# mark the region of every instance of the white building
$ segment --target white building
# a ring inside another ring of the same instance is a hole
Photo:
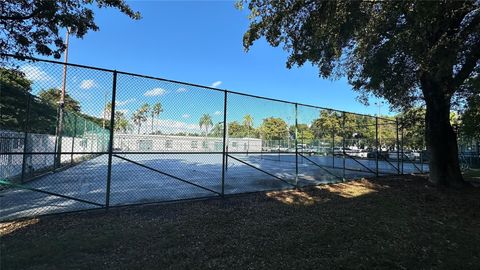
[[[10,178],[20,176],[24,159],[23,153],[34,153],[25,155],[25,174],[30,175],[34,172],[44,171],[53,168],[55,152],[55,135],[28,133],[27,140],[27,149],[24,149],[25,133],[0,130],[0,154],[0,174],[0,178]],[[113,147],[115,152],[223,152],[223,138],[215,137],[188,136],[154,135],[114,134],[114,143]],[[81,137],[70,137],[62,136],[62,152],[61,159],[61,163],[69,163],[95,156],[99,153],[104,153],[108,151],[109,132],[99,133],[86,133]],[[262,148],[262,140],[254,138],[228,138],[228,152],[260,152]]]
[[[114,151],[147,152],[223,152],[223,137],[187,136],[159,135],[150,135],[114,134]],[[262,140],[255,138],[228,138],[227,140],[229,152],[260,152],[262,147]]]

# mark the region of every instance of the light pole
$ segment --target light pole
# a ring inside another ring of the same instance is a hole
[[[384,102],[382,101],[380,102],[375,102],[374,105],[378,107],[378,110],[377,117],[380,117],[381,112],[381,108],[384,104]]]
[[[67,64],[68,60],[68,53],[69,37],[70,31],[67,27],[66,32],[66,38],[65,45],[66,47],[64,53],[64,64],[63,71],[62,86],[59,104],[59,110],[57,130],[57,148],[54,166],[55,167],[61,164],[61,157],[62,139],[63,117],[65,103],[66,87]]]

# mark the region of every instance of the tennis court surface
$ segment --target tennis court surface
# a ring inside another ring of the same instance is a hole
[[[215,196],[249,192],[292,188],[325,183],[331,183],[350,179],[375,176],[376,159],[358,159],[327,156],[304,155],[268,153],[260,154],[230,154],[227,161],[222,192],[222,154],[127,154],[123,153],[112,156],[111,184],[109,200],[110,206],[170,201]],[[107,183],[108,155],[101,155],[92,159],[64,169],[41,176],[18,187],[9,188],[0,192],[0,215],[3,220],[13,219],[18,217],[40,215],[104,207],[107,196]],[[397,174],[398,170],[392,162],[378,161],[379,175]],[[418,164],[403,163],[403,173],[418,173]],[[345,161],[345,170],[342,168]],[[298,176],[296,173],[298,163]]]

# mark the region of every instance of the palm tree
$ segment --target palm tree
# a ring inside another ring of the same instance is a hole
[[[150,110],[150,108],[149,104],[146,103],[142,105],[139,110],[142,116],[141,120],[142,122],[146,122],[147,120],[147,116]]]
[[[251,115],[250,114],[246,114],[243,119],[243,124],[247,130],[247,137],[249,137],[249,133],[251,128],[252,128],[253,123],[253,119]]]
[[[118,111],[116,112],[115,113],[115,125],[114,130],[126,133],[130,128],[130,125],[123,112]]]
[[[146,121],[147,119],[146,115],[150,109],[148,104],[144,104],[135,112],[133,113],[132,118],[133,122],[138,126],[138,132],[136,133],[140,134],[140,131],[142,123]]]
[[[140,132],[141,125],[143,121],[142,118],[143,117],[141,113],[138,111],[137,111],[132,114],[132,119],[134,123],[138,128],[137,134],[141,133]]]
[[[200,118],[199,123],[200,129],[202,129],[202,127],[205,127],[205,143],[207,143],[208,131],[210,126],[213,126],[213,124],[211,116],[207,114],[205,114]]]
[[[160,102],[157,103],[153,105],[151,112],[151,132],[153,135],[153,124],[155,116],[157,116],[158,117],[163,110],[162,106]]]
[[[243,119],[243,125],[246,127],[247,131],[247,154],[249,150],[249,134],[250,130],[252,127],[253,123],[253,119],[251,115],[250,114],[246,114]]]

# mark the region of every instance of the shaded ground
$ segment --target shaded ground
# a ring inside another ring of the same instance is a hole
[[[467,179],[476,186],[480,186],[480,168],[472,168],[470,169],[464,173],[464,177]]]
[[[106,214],[102,211],[47,217],[12,223],[0,223],[1,239],[1,269],[204,269],[208,268],[229,269],[394,269],[478,269],[480,262],[480,189],[461,191],[442,191],[428,186],[423,178],[402,176],[327,185],[298,190],[258,193],[218,199],[163,205],[155,205],[113,209]]]
[[[109,201],[111,205],[122,205],[166,201],[214,196],[218,196],[222,189],[222,154],[123,154],[113,157],[112,175]],[[248,192],[289,188],[295,183],[296,175],[295,163],[298,159],[298,185],[303,186],[336,182],[343,178],[352,179],[375,176],[376,163],[375,159],[360,159],[320,156],[309,156],[307,160],[301,156],[296,159],[294,154],[252,154],[248,155],[232,153],[228,161],[228,168],[225,172],[224,190],[226,194],[234,194]],[[97,208],[106,202],[108,155],[101,155],[71,167],[48,174],[23,184],[27,188],[32,188],[78,199],[83,201],[68,199],[53,195],[19,188],[0,190],[0,221],[11,220],[23,217]],[[389,174],[397,174],[396,162],[378,161],[380,175]],[[428,167],[419,164],[403,163],[403,173],[417,172]],[[191,182],[186,183],[153,170],[158,170]],[[270,173],[270,175],[246,165],[242,161]],[[284,180],[275,179],[272,174]],[[346,169],[342,169],[344,161]]]

